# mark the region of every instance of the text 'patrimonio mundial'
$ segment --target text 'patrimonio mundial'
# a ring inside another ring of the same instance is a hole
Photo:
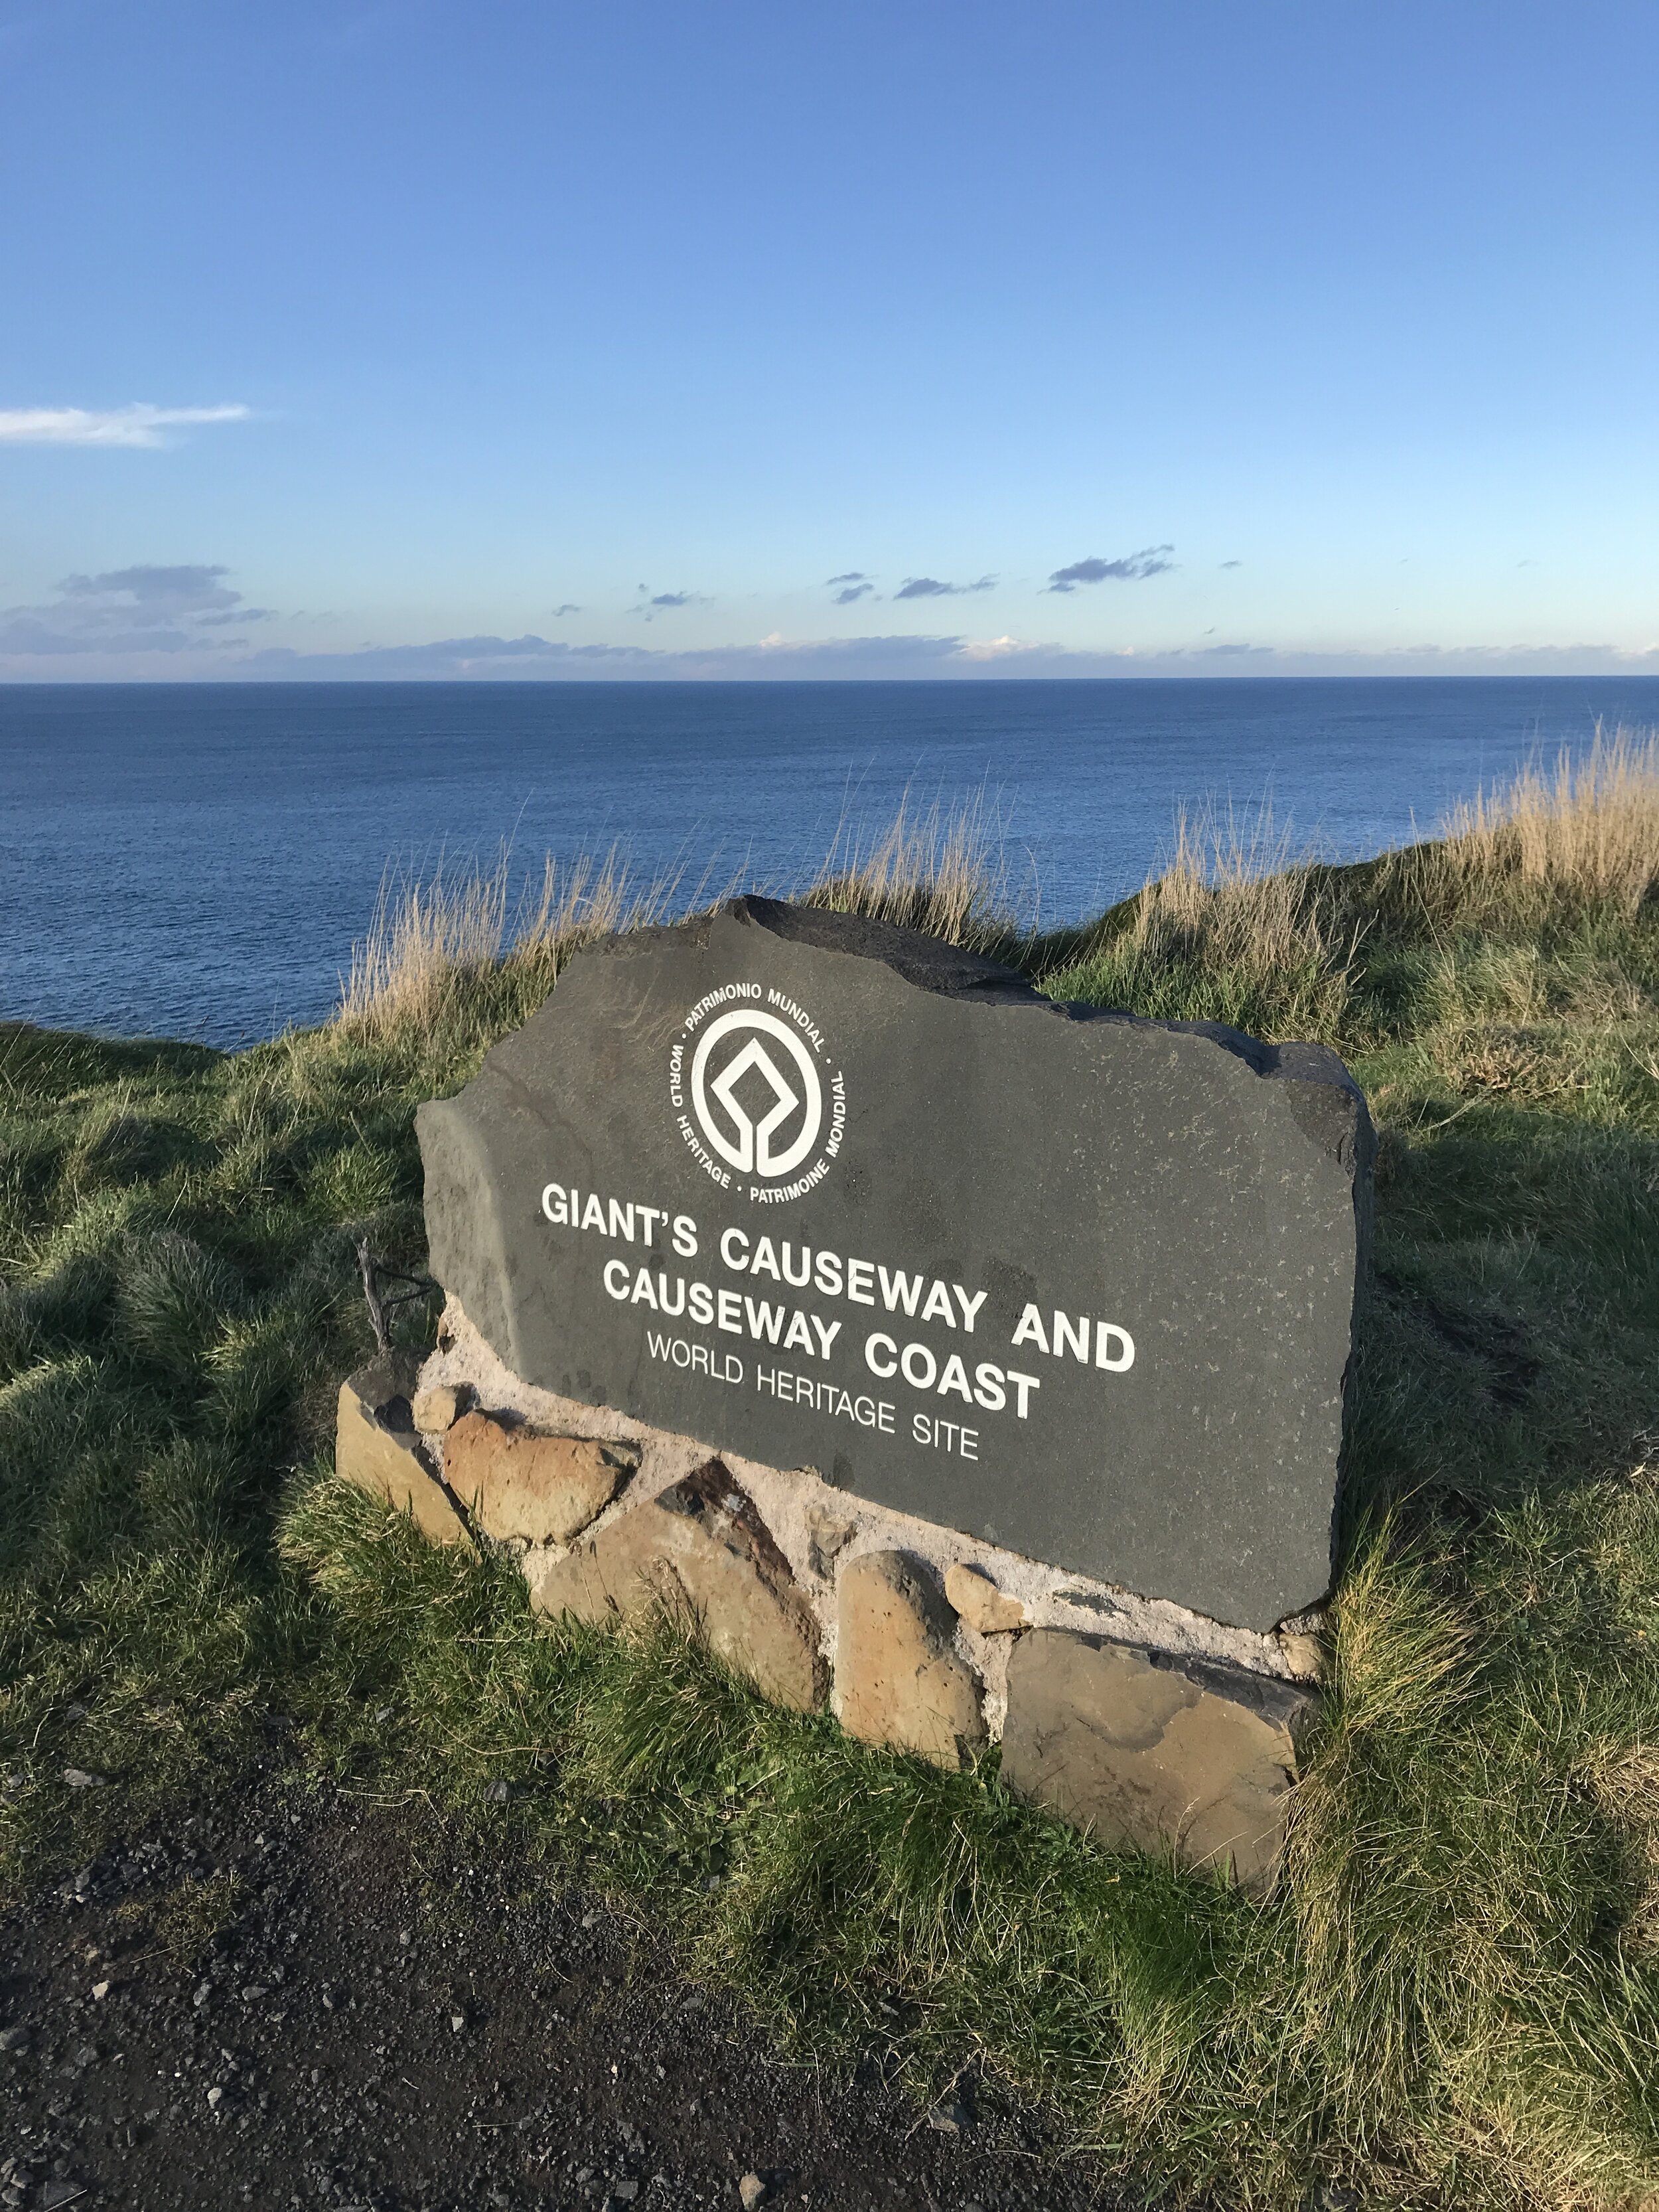
[[[745,1189],[752,1204],[779,1205],[806,1195],[827,1177],[841,1151],[848,1112],[845,1073],[830,1064],[825,1035],[811,1012],[786,993],[755,981],[734,981],[708,991],[690,1009],[668,1056],[668,1094],[675,1127],[699,1169],[724,1190]]]
[[[705,1258],[702,1233],[695,1217],[636,1200],[625,1200],[550,1180],[541,1191],[540,1212],[551,1226],[609,1246],[598,1270],[600,1286],[611,1300],[824,1363],[860,1346],[863,1370],[882,1381],[899,1376],[914,1390],[1025,1420],[1043,1381],[1034,1355],[1121,1376],[1135,1363],[1135,1340],[1121,1323],[1026,1302],[1006,1340],[1022,1364],[988,1356],[1006,1322],[987,1313],[988,1291],[866,1258],[731,1226],[719,1231],[707,1255],[726,1275],[744,1278],[744,1288],[700,1279],[678,1263]],[[896,1317],[892,1328],[866,1329],[854,1316],[836,1314],[835,1304],[868,1309]],[[674,1363],[718,1381],[727,1378],[717,1354]],[[784,1394],[808,1403],[809,1377],[797,1376]],[[903,1328],[910,1321],[951,1334],[930,1340]]]

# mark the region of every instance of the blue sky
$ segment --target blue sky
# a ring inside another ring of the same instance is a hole
[[[14,678],[264,675],[971,675],[1326,669],[1659,669],[1659,8],[1633,4],[1142,0],[1142,4],[592,4],[0,0],[0,675]]]

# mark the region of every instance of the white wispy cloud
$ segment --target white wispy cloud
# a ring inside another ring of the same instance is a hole
[[[176,428],[247,420],[252,410],[240,403],[207,407],[163,408],[143,402],[113,409],[48,408],[0,409],[0,444],[58,445],[153,448],[172,443],[167,434]]]
[[[1019,655],[1053,654],[1057,648],[1043,642],[1020,640],[1007,635],[990,639],[969,640],[958,647],[963,659],[975,662],[989,662],[1006,659]]]

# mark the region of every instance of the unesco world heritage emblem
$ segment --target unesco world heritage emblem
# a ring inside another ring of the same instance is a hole
[[[843,1072],[830,1066],[824,1035],[811,1012],[785,993],[748,981],[728,984],[708,993],[690,1010],[669,1055],[669,1097],[677,1127],[702,1168],[725,1188],[733,1188],[732,1172],[744,1180],[752,1202],[775,1203],[799,1198],[823,1181],[841,1149],[848,1107]]]

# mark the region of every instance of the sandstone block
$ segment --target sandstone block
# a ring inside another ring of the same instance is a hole
[[[1325,1655],[1319,1639],[1313,1635],[1298,1632],[1281,1632],[1279,1638],[1279,1645],[1292,1675],[1298,1680],[1316,1682],[1322,1679],[1325,1669]]]
[[[413,1374],[395,1355],[372,1363],[342,1383],[337,1401],[336,1472],[411,1518],[430,1541],[456,1543],[467,1533],[455,1501],[428,1460],[414,1426],[407,1389]]]
[[[827,1580],[834,1575],[834,1562],[856,1532],[856,1522],[814,1505],[808,1508],[805,1516],[809,1540],[809,1563],[813,1571]]]
[[[411,1401],[415,1429],[424,1434],[442,1433],[452,1428],[460,1415],[466,1394],[463,1389],[451,1385],[441,1385],[418,1392]]]
[[[639,1460],[632,1448],[507,1426],[477,1411],[463,1414],[448,1431],[444,1442],[444,1475],[455,1492],[466,1504],[477,1527],[496,1540],[567,1544],[592,1522],[623,1486]]]
[[[837,1583],[837,1680],[842,1726],[863,1740],[916,1753],[949,1768],[961,1765],[987,1737],[973,1671],[951,1650],[953,1622],[927,1569],[902,1552],[863,1553],[843,1566]]]
[[[1290,1685],[1189,1661],[1182,1665],[1132,1647],[1063,1631],[1037,1630],[1018,1640],[1011,1654],[1001,1772],[1010,1784],[1109,1843],[1154,1851],[1173,1844],[1181,1858],[1195,1866],[1231,1866],[1240,1886],[1258,1893],[1269,1885],[1282,1847],[1285,1813],[1296,1769],[1295,1731],[1311,1705],[1308,1694]]]
[[[621,1513],[590,1540],[555,1559],[531,1553],[526,1563],[533,1605],[551,1614],[568,1613],[592,1624],[641,1617],[656,1607],[690,1619],[713,1650],[775,1703],[802,1711],[821,1705],[827,1687],[827,1668],[820,1653],[817,1625],[787,1565],[751,1501],[716,1458],[645,1504]]]
[[[1006,1595],[983,1570],[961,1562],[953,1564],[946,1572],[945,1585],[946,1597],[958,1615],[973,1629],[985,1635],[1017,1630],[1025,1623],[1025,1611],[1022,1601]]]

